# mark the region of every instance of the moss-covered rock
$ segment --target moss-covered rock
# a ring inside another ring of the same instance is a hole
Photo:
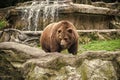
[[[11,63],[12,62],[7,59],[9,57],[6,57],[7,52],[6,54],[4,51],[0,51],[0,79],[3,80],[19,80],[23,79],[23,75],[22,75],[20,70],[14,67]],[[8,52],[8,54],[9,54],[9,53]]]
[[[86,59],[83,63],[78,69],[79,73],[80,72],[82,79],[83,80],[102,80],[106,79],[111,80],[117,80],[117,78],[116,74],[117,74],[115,69],[114,66],[111,61],[105,61],[98,59],[88,60]]]
[[[120,62],[119,57],[120,57],[120,53],[119,51],[115,52],[97,51],[93,51],[80,54],[75,56],[70,54],[61,54],[56,52],[54,53],[44,53],[41,49],[35,48],[22,44],[11,42],[3,42],[1,43],[0,44],[0,76],[1,74],[0,78],[4,80],[19,80],[23,79],[28,80],[105,80],[103,79],[112,80],[119,80],[120,78],[120,65],[119,67]],[[4,79],[5,78],[7,79]]]

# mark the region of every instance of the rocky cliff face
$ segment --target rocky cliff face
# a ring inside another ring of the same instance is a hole
[[[0,16],[6,18],[7,22],[8,20],[9,26],[7,27],[14,28],[24,30],[43,30],[49,23],[59,21],[64,19],[67,20],[71,21],[76,27],[76,28],[81,30],[98,29],[119,29],[120,24],[119,14],[120,16],[119,7],[119,3],[117,2],[112,4],[101,2],[98,3],[96,2],[91,3],[91,5],[82,4],[72,3],[62,3],[57,4],[51,3],[49,5],[41,3],[39,2],[41,1],[34,1],[32,2],[21,3],[18,8],[18,6],[14,6],[14,7],[7,9],[1,9],[0,12]],[[81,2],[84,1],[84,0],[81,0]],[[4,14],[8,13],[7,14],[7,15]],[[85,0],[86,1],[88,0]],[[56,12],[57,11],[59,12]]]
[[[115,21],[119,22],[116,18],[116,16],[119,16],[119,11],[117,10],[112,9],[108,8],[100,7],[96,7],[91,5],[79,4],[74,4],[56,5],[53,4],[48,6],[50,10],[55,9],[57,9],[58,12],[54,12],[50,11],[48,12],[46,11],[48,11],[45,6],[42,11],[41,11],[38,13],[43,15],[39,16],[38,17],[38,23],[37,23],[38,25],[37,30],[43,30],[49,23],[58,21],[63,20],[68,20],[72,22],[76,27],[78,30],[82,30],[97,29],[113,29],[118,28],[120,27],[115,27],[113,23],[111,22],[117,20]],[[19,21],[17,19],[13,25],[17,27],[21,26],[22,28],[22,25],[18,25],[18,22],[21,22]],[[35,17],[33,13],[33,16],[31,15],[32,16],[30,20],[30,21],[35,22],[31,19],[35,20],[34,19],[36,16]],[[35,26],[34,25],[30,25],[32,30],[34,30]],[[25,8],[19,9],[21,8],[17,8],[18,10],[23,11],[24,9]],[[25,25],[28,25],[29,24],[28,20]],[[44,16],[46,16],[47,14],[47,18],[46,20]],[[36,12],[33,8],[33,12],[35,13]],[[58,8],[54,8],[55,5]],[[58,13],[57,15],[56,17],[56,13]],[[46,12],[47,12],[48,13],[44,13]],[[50,17],[53,16],[52,18]],[[22,23],[24,24],[23,21]],[[49,12],[49,16],[48,14]],[[14,20],[13,18],[12,20]],[[33,24],[32,22],[31,24]],[[53,15],[50,15],[51,14]],[[51,20],[52,19],[54,20]],[[45,23],[44,21],[45,20]]]
[[[100,51],[92,52],[94,51],[88,52],[86,52],[79,55],[74,56],[70,54],[66,54],[54,53],[46,53],[44,52],[40,49],[32,47],[27,46],[22,44],[11,42],[3,42],[1,43],[0,44],[0,63],[1,61],[0,70],[0,75],[1,73],[0,79],[5,80],[28,80],[119,80],[120,78],[120,52],[112,52]]]

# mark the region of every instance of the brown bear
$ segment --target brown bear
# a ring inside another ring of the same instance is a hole
[[[77,54],[78,46],[78,38],[79,36],[74,25],[70,22],[66,20],[64,20],[54,23],[49,24],[43,31],[43,33],[41,35],[40,40],[40,44],[42,48],[45,52],[60,52],[65,49],[68,49],[68,52],[73,54],[73,55]]]

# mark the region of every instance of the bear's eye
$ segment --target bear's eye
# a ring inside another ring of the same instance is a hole
[[[58,33],[61,33],[61,30],[58,30]]]
[[[72,33],[72,29],[70,29],[66,30],[70,33]]]

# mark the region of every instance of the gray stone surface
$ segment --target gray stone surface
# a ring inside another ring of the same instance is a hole
[[[120,69],[119,62],[120,64],[119,56],[120,58],[120,53],[119,51],[115,52],[97,51],[91,51],[87,52],[74,56],[75,55],[65,54],[61,54],[56,52],[54,53],[46,53],[44,52],[40,49],[32,47],[26,45],[13,42],[4,42],[0,43],[0,55],[2,59],[0,60],[3,62],[1,66],[0,64],[0,68],[4,68],[4,72],[3,72],[1,70],[0,74],[4,73],[3,77],[4,75],[6,78],[8,74],[6,73],[5,72],[11,70],[11,73],[18,74],[19,74],[21,75],[17,76],[18,80],[20,80],[21,77],[20,76],[22,76],[25,80],[106,80],[119,80],[120,78]],[[6,66],[4,65],[8,65],[8,68],[11,68],[10,70],[6,70],[8,69],[4,67]],[[16,79],[17,78],[15,76],[11,74],[11,77]],[[2,75],[0,78],[3,79]],[[7,80],[9,80],[8,78]],[[13,70],[12,68],[13,67]]]

